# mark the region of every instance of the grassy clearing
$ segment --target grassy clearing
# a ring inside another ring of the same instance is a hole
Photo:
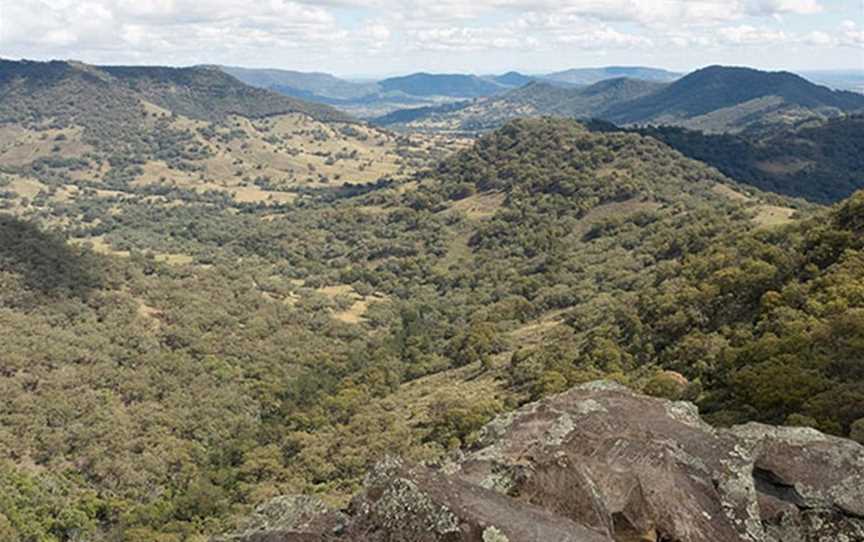
[[[502,193],[490,192],[470,196],[458,201],[451,205],[450,209],[463,212],[467,218],[474,220],[480,220],[492,217],[503,205],[506,195]]]
[[[745,194],[738,191],[727,185],[723,184],[717,184],[713,186],[712,190],[719,195],[723,196],[731,200],[736,201],[750,201],[753,199],[751,197]]]
[[[785,207],[769,205],[764,205],[756,208],[756,213],[753,219],[755,223],[763,227],[770,227],[788,224],[794,221],[795,209]]]

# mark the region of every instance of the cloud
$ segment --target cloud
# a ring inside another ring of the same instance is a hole
[[[782,43],[790,39],[785,32],[764,27],[757,27],[746,25],[741,26],[721,28],[717,33],[721,43],[736,45],[766,45]]]
[[[412,48],[419,50],[461,52],[482,51],[492,49],[518,49],[533,48],[537,44],[529,40],[527,36],[521,36],[505,28],[442,27],[412,31],[408,34],[413,38]]]
[[[864,46],[861,28],[851,20],[860,14],[848,13],[848,24],[836,29],[837,6],[822,0],[437,0],[113,0],[0,0],[0,55],[36,58],[76,58],[97,63],[226,63],[319,70],[338,65],[351,70],[363,70],[365,62],[376,62],[379,69],[389,71],[388,61],[422,69],[428,60],[436,66],[463,65],[473,58],[478,66],[488,59],[498,59],[502,65],[510,55],[535,58],[546,54],[554,63],[609,52],[629,62],[631,58],[706,58],[718,50],[733,51],[789,42],[815,50],[830,48],[847,51]],[[467,54],[441,56],[449,51]],[[840,17],[856,8],[847,7]]]
[[[859,48],[864,48],[864,31],[854,21],[846,20],[841,23],[841,31],[839,35],[839,44],[850,47]]]

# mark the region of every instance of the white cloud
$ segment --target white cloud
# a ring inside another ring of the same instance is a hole
[[[836,42],[835,38],[825,32],[819,31],[813,31],[804,36],[804,42],[812,45],[819,46],[827,46],[834,45]]]
[[[759,45],[776,44],[788,41],[789,38],[785,32],[764,27],[756,27],[748,25],[741,25],[741,26],[721,28],[716,32],[721,42],[734,45]]]
[[[864,29],[862,29],[853,21],[847,20],[841,23],[841,31],[839,41],[841,45],[858,48],[864,48]]]
[[[849,48],[863,47],[862,29],[850,19],[860,16],[847,6],[848,20],[839,30],[826,12],[837,7],[826,0],[440,0],[433,2],[426,0],[0,0],[0,55],[12,57],[51,58],[76,58],[99,63],[226,63],[306,69],[332,69],[333,65],[356,72],[366,70],[365,62],[376,62],[375,70],[393,71],[386,61],[423,69],[429,60],[434,66],[463,65],[473,58],[479,67],[494,58],[504,65],[509,55],[537,58],[546,54],[554,63],[608,53],[629,63],[631,58],[706,59],[718,50],[736,51],[784,42],[820,51],[833,47],[850,58]],[[441,55],[446,52],[462,52],[466,55]]]

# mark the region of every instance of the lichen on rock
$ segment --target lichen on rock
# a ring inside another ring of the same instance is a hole
[[[278,537],[248,537],[247,542],[318,542],[348,540],[355,542],[616,542],[674,540],[693,542],[864,542],[864,447],[851,440],[831,437],[809,428],[748,424],[728,429],[715,429],[704,422],[692,404],[644,396],[613,382],[593,382],[528,405],[494,420],[481,430],[478,447],[456,456],[439,469],[408,465],[396,458],[385,458],[367,474],[363,489],[341,520],[312,500],[285,498],[257,511],[260,525],[293,529]]]

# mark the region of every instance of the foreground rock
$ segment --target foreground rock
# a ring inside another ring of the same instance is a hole
[[[483,430],[479,448],[457,461],[442,468],[408,467],[393,459],[381,463],[368,475],[365,490],[345,513],[328,511],[323,506],[301,507],[295,518],[282,517],[282,526],[270,524],[239,537],[245,542],[352,540],[357,541],[475,541],[479,542],[556,541],[807,542],[864,541],[864,447],[852,441],[826,436],[814,430],[750,424],[729,429],[715,429],[703,422],[692,404],[649,398],[612,383],[600,382],[583,385],[496,419]]]

